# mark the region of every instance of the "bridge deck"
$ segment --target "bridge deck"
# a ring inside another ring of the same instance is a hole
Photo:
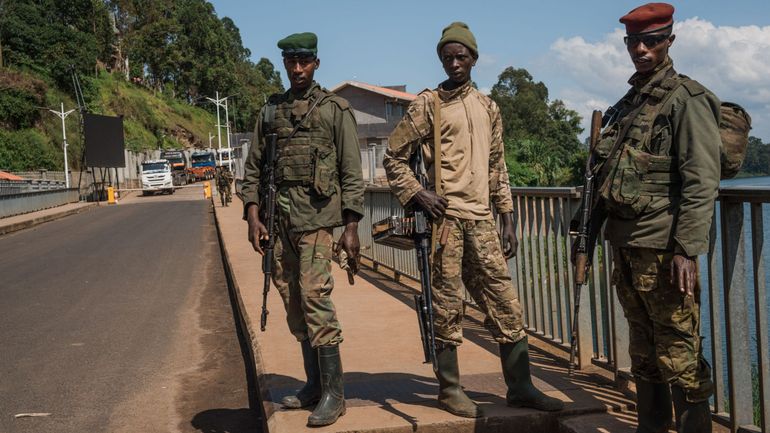
[[[635,415],[628,410],[632,403],[603,376],[589,370],[568,378],[564,360],[536,347],[534,339],[530,339],[534,381],[542,390],[566,402],[566,410],[554,415],[527,409],[513,409],[505,406],[505,387],[500,369],[497,345],[482,326],[483,320],[478,312],[469,306],[464,331],[465,341],[459,351],[463,384],[471,397],[485,407],[487,418],[475,420],[459,418],[437,408],[435,402],[437,384],[430,366],[422,363],[418,328],[411,295],[417,291],[417,285],[405,279],[398,282],[369,268],[363,270],[353,286],[349,286],[345,274],[334,264],[335,289],[333,296],[343,328],[344,342],[341,347],[345,377],[348,412],[335,425],[312,431],[329,432],[505,432],[633,432]],[[279,402],[283,396],[300,386],[304,379],[299,345],[288,331],[282,304],[276,291],[270,293],[268,306],[271,312],[266,333],[259,332],[259,318],[262,286],[261,261],[246,240],[247,225],[241,218],[242,208],[235,203],[224,209],[217,202],[215,208],[227,265],[239,303],[241,319],[251,345],[266,430],[272,433],[292,433],[306,430],[305,424],[309,410],[288,411],[281,408]]]

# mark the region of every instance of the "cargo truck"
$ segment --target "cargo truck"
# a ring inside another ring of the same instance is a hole
[[[141,167],[142,195],[149,195],[157,192],[161,192],[173,194],[174,189],[172,172],[170,162],[164,159],[158,160],[150,160],[142,162]]]
[[[162,159],[168,160],[171,166],[173,179],[175,185],[183,185],[187,184],[189,180],[188,177],[186,156],[182,151],[176,150],[166,150],[161,152],[160,157]]]
[[[214,178],[216,173],[216,160],[214,152],[210,151],[201,151],[195,152],[191,155],[191,166],[188,170],[190,177],[197,181],[198,180],[209,180]]]

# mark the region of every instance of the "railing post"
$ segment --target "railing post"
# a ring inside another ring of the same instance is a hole
[[[728,355],[728,366],[730,413],[730,427],[732,432],[737,433],[741,426],[753,424],[753,405],[751,371],[751,360],[749,348],[749,333],[747,291],[745,276],[746,266],[746,249],[744,223],[744,211],[742,202],[730,202],[726,197],[721,200],[722,245],[723,259],[724,296],[726,316],[726,335]]]
[[[724,369],[721,325],[723,322],[723,316],[721,308],[722,304],[718,279],[718,270],[716,249],[717,229],[717,212],[715,208],[710,231],[710,240],[709,252],[707,257],[708,267],[708,277],[710,317],[710,326],[712,362],[712,372],[714,387],[714,409],[715,413],[723,413],[726,411],[725,400],[725,382],[723,373]]]
[[[765,263],[763,255],[764,237],[764,231],[762,203],[752,203],[751,206],[753,270],[755,299],[756,331],[757,350],[759,362],[758,367],[759,400],[760,408],[760,420],[759,425],[764,433],[770,428],[770,379],[770,350],[768,350],[768,335],[769,331],[766,290],[765,271]]]

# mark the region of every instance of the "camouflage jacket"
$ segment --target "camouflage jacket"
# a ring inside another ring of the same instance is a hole
[[[270,102],[277,106],[277,110],[292,114],[283,119],[291,124],[279,125],[277,132],[279,137],[277,149],[279,160],[285,161],[293,155],[281,155],[284,148],[307,146],[308,141],[318,142],[320,146],[331,149],[329,154],[316,155],[308,169],[315,177],[311,183],[292,181],[289,170],[293,167],[278,167],[284,170],[277,174],[278,182],[278,203],[288,203],[289,226],[293,232],[309,231],[324,227],[335,227],[343,224],[343,211],[348,210],[359,216],[363,215],[363,205],[364,185],[355,118],[347,101],[327,91],[314,82],[302,95],[295,97],[290,90],[285,93],[271,96]],[[259,204],[259,189],[263,163],[262,157],[267,131],[263,131],[264,106],[259,114],[255,132],[255,143],[251,148],[245,164],[245,172],[241,193],[244,203],[244,211],[251,204]],[[286,140],[290,131],[309,109],[310,98],[321,98],[313,113],[305,121],[289,144]]]
[[[613,121],[604,129],[594,154],[599,162],[609,164],[605,178],[597,180],[608,215],[605,236],[615,247],[639,247],[673,251],[691,256],[707,253],[710,227],[720,179],[720,136],[718,127],[720,102],[714,94],[694,80],[687,80],[684,84],[671,88],[669,78],[675,73],[672,61],[668,58],[647,78],[634,73],[629,82],[633,87],[616,105],[618,112]],[[626,122],[632,122],[618,152],[608,161],[609,151]],[[629,116],[648,96],[652,101],[636,116]],[[657,113],[648,123],[643,120],[645,113]],[[663,105],[650,111],[658,100]]]
[[[440,98],[441,120],[441,165],[443,194],[448,202],[447,215],[465,219],[479,220],[492,219],[490,203],[495,205],[499,213],[512,212],[513,208],[502,138],[502,123],[499,110],[495,102],[472,87],[470,82],[452,92],[441,89],[423,91],[409,106],[406,114],[389,137],[389,144],[383,163],[391,189],[403,205],[407,204],[415,194],[422,188],[409,166],[409,159],[417,150],[422,151],[431,189],[434,183],[434,143],[433,138],[434,102],[435,94]]]

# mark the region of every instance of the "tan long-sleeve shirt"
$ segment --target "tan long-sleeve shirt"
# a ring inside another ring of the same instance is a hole
[[[434,157],[433,146],[434,95],[438,94],[441,101],[441,163],[443,194],[449,204],[446,214],[458,218],[476,220],[492,219],[491,204],[495,205],[499,213],[512,212],[513,208],[502,139],[502,123],[499,110],[495,102],[472,87],[470,82],[452,91],[445,91],[440,88],[434,91],[424,90],[410,105],[405,116],[396,127],[389,139],[389,146],[383,162],[391,189],[404,206],[422,188],[408,165],[410,157],[420,145],[423,154],[431,189],[434,189]]]

